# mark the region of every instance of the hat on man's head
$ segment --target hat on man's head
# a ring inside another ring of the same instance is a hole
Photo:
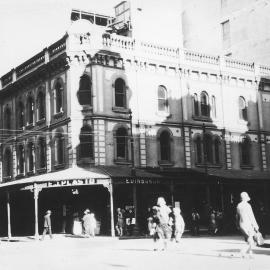
[[[247,192],[242,192],[240,195],[241,201],[250,201],[250,198]]]
[[[88,209],[87,208],[84,212],[84,214],[90,213],[90,210]]]
[[[51,214],[51,210],[47,210],[46,214]]]

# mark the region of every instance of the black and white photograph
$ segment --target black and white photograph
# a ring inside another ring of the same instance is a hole
[[[269,270],[270,264],[270,0],[0,0],[0,270],[90,270],[145,270]]]

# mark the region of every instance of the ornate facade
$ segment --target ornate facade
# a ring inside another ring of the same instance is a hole
[[[157,196],[163,195],[170,204],[180,203],[184,215],[188,219],[191,208],[196,207],[202,212],[210,206],[228,213],[237,201],[239,193],[243,188],[250,191],[257,204],[261,201],[268,207],[267,195],[269,190],[270,150],[270,82],[266,79],[270,72],[270,67],[182,49],[162,46],[107,32],[104,27],[80,19],[74,22],[64,37],[24,63],[1,77],[0,103],[1,151],[1,211],[5,212],[7,192],[8,200],[17,215],[12,230],[16,233],[32,233],[31,229],[16,228],[16,222],[30,214],[20,214],[22,200],[27,205],[32,205],[28,189],[33,190],[41,212],[50,207],[55,214],[55,231],[70,231],[69,224],[73,213],[81,211],[83,207],[92,207],[103,226],[103,232],[113,231],[113,217],[114,207],[134,206],[136,222],[143,230],[147,208],[154,204]],[[86,179],[85,174],[71,176],[72,169],[80,174],[78,167],[86,170],[93,182],[67,182]],[[103,185],[109,190],[110,197],[97,179],[108,179]],[[38,219],[41,215],[36,212],[36,235],[38,230]],[[1,224],[2,233],[6,231],[5,224]]]

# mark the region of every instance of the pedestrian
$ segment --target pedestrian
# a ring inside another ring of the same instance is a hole
[[[260,231],[263,237],[265,237],[266,236],[268,219],[268,215],[263,203],[261,201],[259,204],[259,208],[257,217],[258,223],[260,227]]]
[[[217,232],[217,227],[216,212],[213,208],[210,213],[209,222],[209,232],[212,236],[213,235]]]
[[[51,210],[47,210],[47,211],[44,217],[44,221],[42,238],[39,240],[44,240],[46,234],[49,233],[49,235],[52,240],[53,236],[52,238],[51,220]]]
[[[124,223],[123,218],[123,214],[121,208],[117,208],[117,219],[116,228],[115,226],[118,235],[119,237],[123,236],[123,227]]]
[[[184,232],[185,224],[184,220],[181,214],[181,209],[179,207],[175,207],[174,209],[173,207],[173,238],[171,239],[175,239],[176,243],[180,243],[179,242]]]
[[[95,232],[97,224],[96,219],[94,213],[90,213],[89,224],[89,235],[93,237],[95,236]]]
[[[240,230],[244,236],[247,243],[247,246],[245,247],[241,250],[241,254],[243,258],[248,254],[251,258],[252,256],[252,250],[254,246],[254,242],[253,238],[255,234],[255,232],[258,232],[259,228],[257,223],[251,206],[248,202],[250,201],[250,198],[247,192],[242,192],[240,195],[241,201],[237,206],[236,210],[237,226]]]
[[[157,226],[156,229],[156,233],[158,238],[156,242],[158,243],[158,242],[162,241],[163,247],[162,245],[161,250],[163,250],[167,249],[168,241],[170,239],[171,239],[172,232],[172,228],[170,227],[169,222],[170,220],[169,215],[171,212],[170,208],[166,205],[166,202],[164,198],[163,197],[159,197],[157,201],[157,209],[156,220],[158,220]],[[158,248],[155,248],[155,250],[158,250]]]
[[[87,209],[84,211],[84,215],[82,219],[83,223],[83,227],[85,236],[89,237],[90,235],[90,224],[91,222],[90,211],[91,210]]]
[[[199,226],[200,216],[198,212],[195,208],[193,208],[191,216],[192,233],[194,235],[199,235]]]

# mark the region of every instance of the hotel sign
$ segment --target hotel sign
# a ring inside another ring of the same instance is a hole
[[[98,179],[90,178],[88,179],[80,179],[64,180],[54,181],[50,181],[43,183],[37,183],[37,186],[40,188],[52,188],[63,187],[74,186],[93,185],[106,185],[110,184],[110,179]],[[33,184],[22,188],[20,189],[22,190],[32,190],[33,188]]]
[[[134,184],[143,185],[147,184],[151,185],[156,184],[160,184],[164,183],[164,180],[161,181],[161,179],[146,179],[130,178],[124,178],[120,179],[114,179],[113,182],[115,184]]]

